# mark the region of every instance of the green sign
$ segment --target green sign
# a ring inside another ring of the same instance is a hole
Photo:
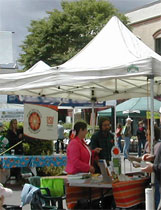
[[[127,68],[127,72],[130,73],[134,73],[139,72],[139,68],[136,66],[132,64],[133,65],[131,65]]]
[[[154,112],[154,119],[160,119],[160,113],[156,112]],[[151,112],[149,111],[146,112],[146,117],[147,119],[151,119]]]

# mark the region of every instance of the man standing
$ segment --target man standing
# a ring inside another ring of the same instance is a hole
[[[137,135],[138,143],[138,156],[140,157],[142,152],[142,148],[143,148],[144,151],[144,148],[146,141],[146,130],[144,126],[143,125],[143,121],[139,121],[138,124],[137,134],[135,135]],[[140,146],[144,146],[142,147]]]
[[[99,158],[101,159],[105,159],[107,161],[107,165],[111,159],[111,150],[114,145],[114,135],[110,132],[110,128],[111,128],[110,122],[108,118],[101,118],[99,122],[99,131],[95,132],[91,138],[91,149],[99,148],[103,148],[102,149],[99,154]]]
[[[109,161],[111,161],[111,150],[114,145],[114,135],[110,132],[111,126],[110,120],[108,118],[104,118],[102,117],[99,122],[99,131],[95,132],[91,138],[91,148],[93,149],[97,148],[101,148],[102,149],[98,155],[100,159],[105,159],[107,163],[107,165],[109,165]],[[111,206],[114,210],[116,208],[113,196],[106,196],[108,197],[104,197],[102,203],[102,208],[105,209],[111,209]],[[95,168],[95,173],[100,173],[100,170],[96,163],[94,166]]]
[[[62,120],[59,120],[58,125],[58,138],[56,144],[56,153],[59,153],[59,143],[61,143],[61,148],[63,154],[64,152],[64,141],[63,143],[64,137],[64,128],[62,124]]]
[[[132,119],[128,117],[126,120],[126,123],[124,128],[123,129],[123,133],[122,133],[124,137],[124,146],[123,151],[124,159],[127,159],[127,156],[129,152],[130,143],[130,139],[132,135],[131,128],[131,122],[133,121]]]

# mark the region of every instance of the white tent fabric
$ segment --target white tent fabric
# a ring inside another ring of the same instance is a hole
[[[39,61],[33,66],[29,69],[26,71],[29,73],[34,73],[32,72],[36,73],[40,72],[44,72],[51,67],[44,62],[40,60],[41,61]]]
[[[47,69],[44,71],[27,71],[23,73],[8,74],[1,75],[0,86],[0,94],[38,95],[42,96],[68,98],[91,100],[92,97],[99,101],[124,98],[142,97],[147,95],[147,77],[154,75],[156,80],[154,90],[155,96],[161,93],[160,85],[161,75],[160,66],[161,68],[161,57],[149,48],[130,31],[125,27],[117,17],[113,17],[90,43],[75,56],[64,64],[59,66]]]

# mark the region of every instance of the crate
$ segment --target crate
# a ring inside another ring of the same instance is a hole
[[[138,205],[139,204],[145,201],[145,188],[147,187],[149,179],[147,178],[142,178],[138,180],[126,181],[121,181],[114,184],[112,184],[113,191],[113,195],[115,200],[116,206],[120,208],[127,208]]]

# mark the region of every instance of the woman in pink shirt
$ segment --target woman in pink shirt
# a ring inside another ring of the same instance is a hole
[[[78,122],[74,125],[74,129],[76,133],[75,136],[70,142],[67,148],[67,162],[66,171],[68,174],[72,174],[88,172],[94,173],[95,171],[94,167],[92,165],[92,161],[95,155],[99,153],[101,149],[102,148],[96,148],[96,149],[91,151],[87,145],[84,139],[87,133],[87,124],[84,122]]]

